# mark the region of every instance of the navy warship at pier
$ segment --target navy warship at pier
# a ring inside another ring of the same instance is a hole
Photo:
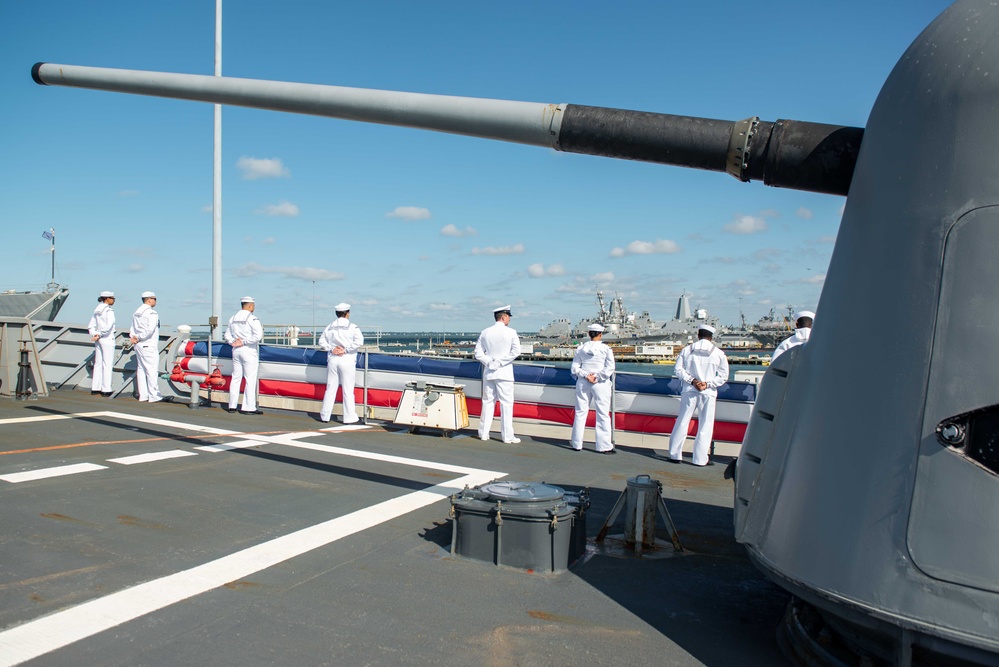
[[[708,324],[718,329],[722,328],[717,317],[709,316],[707,310],[699,307],[692,310],[686,293],[680,294],[673,319],[663,322],[654,320],[648,311],[631,312],[626,309],[622,298],[618,293],[606,305],[603,290],[597,289],[596,293],[597,313],[592,317],[580,319],[574,326],[568,318],[556,319],[538,331],[538,337],[544,340],[571,342],[587,339],[587,326],[594,323],[601,323],[605,328],[603,339],[607,343],[671,342],[685,344],[694,341],[699,324]]]

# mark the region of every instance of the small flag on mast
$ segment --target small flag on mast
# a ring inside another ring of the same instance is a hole
[[[44,230],[42,235],[44,239],[51,240],[49,241],[54,240],[54,231],[52,231],[46,230],[45,232]]]

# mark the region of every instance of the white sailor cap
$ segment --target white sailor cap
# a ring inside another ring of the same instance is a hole
[[[510,312],[512,307],[511,305],[506,305],[493,309],[493,313],[495,314],[503,312]]]
[[[601,324],[597,323],[592,323],[587,328],[588,331],[597,332],[603,332],[605,329]]]
[[[351,307],[349,303],[341,302],[335,306],[335,312],[343,312],[350,311]]]
[[[102,291],[99,295],[100,297],[107,298],[114,298],[115,294],[111,291]]]
[[[240,299],[240,303],[242,304],[249,303],[255,303],[255,300],[250,296],[245,296]]]
[[[713,335],[716,333],[716,329],[709,325],[705,324],[701,324],[698,328],[699,331],[702,330],[707,332]]]
[[[804,311],[799,311],[794,314],[795,321],[802,318],[808,318],[815,319],[815,313],[811,311],[806,311],[802,310]]]
[[[146,291],[141,294],[141,298],[143,299],[150,298],[156,298],[156,294],[154,292],[150,291]]]

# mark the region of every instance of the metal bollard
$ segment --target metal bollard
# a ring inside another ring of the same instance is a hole
[[[31,366],[29,354],[25,341],[22,341],[22,347],[20,351],[19,370],[16,389],[16,400],[27,400],[31,394],[30,384]]]
[[[652,480],[650,476],[642,474],[627,480],[626,499],[626,508],[624,541],[626,546],[632,547],[639,551],[644,547],[650,548],[655,546],[656,517],[658,502],[661,491],[661,483],[657,480]]]

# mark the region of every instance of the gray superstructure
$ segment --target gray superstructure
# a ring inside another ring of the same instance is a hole
[[[53,321],[68,297],[69,291],[68,287],[57,285],[49,285],[45,291],[25,291],[7,290],[0,292],[0,317],[20,317],[37,320]]]

